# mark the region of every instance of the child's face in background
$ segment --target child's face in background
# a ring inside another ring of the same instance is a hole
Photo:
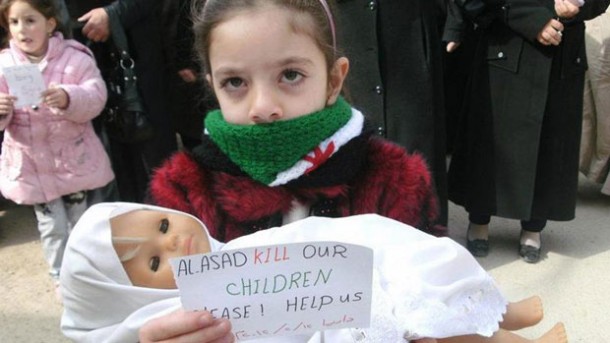
[[[339,93],[348,68],[347,58],[340,58],[332,69],[339,68],[338,74],[332,71],[330,79],[325,56],[310,34],[301,27],[295,31],[294,21],[298,20],[300,26],[313,25],[313,20],[307,16],[271,5],[261,7],[253,11],[241,11],[213,28],[209,50],[209,57],[211,72],[207,78],[212,84],[225,120],[230,123],[243,125],[267,123],[279,120],[287,120],[314,112],[334,103]],[[299,14],[302,18],[294,19]]]
[[[42,14],[25,2],[21,1],[17,1],[11,5],[8,14],[8,21],[10,33],[18,48],[28,55],[36,57],[40,57],[47,53],[48,41],[49,34],[53,32],[56,26],[56,22],[54,18],[49,19],[45,18]]]
[[[169,259],[171,258],[210,252],[210,244],[206,233],[199,222],[187,215],[147,210],[137,210],[114,217],[110,221],[113,237],[144,238],[144,242],[130,243],[114,243],[115,250],[120,258],[127,256],[135,251],[135,255],[122,263],[133,285],[152,288],[172,289],[176,287]]]

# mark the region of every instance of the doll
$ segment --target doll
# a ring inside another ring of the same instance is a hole
[[[367,246],[374,250],[373,296],[370,328],[329,330],[308,335],[261,339],[260,342],[338,342],[353,341],[356,331],[365,333],[367,342],[403,342],[428,337],[439,338],[439,342],[529,342],[507,330],[515,330],[537,324],[543,317],[542,303],[537,296],[514,303],[507,303],[492,279],[463,247],[448,238],[436,238],[397,221],[373,214],[339,218],[312,217],[281,227],[260,231],[223,244],[210,237],[206,228],[198,219],[185,213],[148,205],[125,203],[104,203],[93,206],[83,215],[68,243],[61,279],[64,308],[61,326],[65,335],[76,341],[138,342],[138,329],[150,320],[181,308],[180,300],[168,259],[192,254],[273,244],[318,241],[336,241]],[[567,342],[563,325],[559,323],[536,342]]]

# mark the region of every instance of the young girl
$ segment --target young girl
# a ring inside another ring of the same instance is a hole
[[[530,342],[506,330],[515,330],[537,324],[543,317],[542,305],[538,296],[507,304],[492,279],[463,247],[448,238],[436,238],[399,222],[373,214],[334,219],[314,216],[282,227],[265,230],[233,240],[225,245],[211,238],[202,223],[192,215],[154,206],[130,203],[104,203],[93,206],[83,215],[68,242],[61,278],[64,306],[61,330],[71,339],[81,342],[138,342],[138,329],[150,319],[180,308],[180,301],[169,262],[169,258],[215,251],[284,243],[320,241],[338,241],[371,247],[374,251],[373,295],[371,328],[331,330],[307,335],[263,339],[262,342],[351,342],[358,336],[366,337],[365,342],[395,343],[425,337],[451,337],[440,342]],[[563,325],[558,324],[536,342],[567,342]]]
[[[437,214],[437,203],[430,175],[422,156],[408,154],[398,146],[375,136],[361,112],[352,108],[339,96],[350,63],[336,51],[334,22],[328,4],[319,0],[256,0],[252,1],[222,0],[208,0],[195,21],[195,42],[208,80],[220,105],[220,110],[208,113],[205,123],[207,134],[203,135],[203,143],[191,152],[179,152],[157,170],[150,184],[150,195],[155,204],[193,214],[205,223],[215,238],[224,241],[311,215],[338,217],[367,213],[377,213],[426,230]]]
[[[3,0],[0,5],[0,23],[10,34],[10,47],[0,52],[0,67],[4,68],[35,63],[41,73],[47,89],[40,96],[40,103],[29,107],[15,107],[16,97],[6,83],[4,71],[0,71],[0,129],[5,131],[0,160],[0,189],[3,196],[19,204],[34,205],[45,256],[51,268],[50,274],[56,281],[59,275],[63,253],[69,232],[86,208],[85,191],[104,186],[114,178],[108,158],[91,125],[91,120],[101,112],[106,100],[106,88],[90,52],[86,47],[72,40],[65,40],[60,32],[57,13],[52,0]]]
[[[179,153],[157,170],[150,187],[151,198],[158,204],[192,214],[206,224],[212,237],[224,241],[309,216],[343,217],[356,214],[376,213],[425,230],[437,214],[437,205],[429,173],[421,156],[408,154],[399,147],[372,135],[362,114],[348,105],[339,95],[349,68],[349,61],[337,53],[335,28],[332,12],[326,0],[208,0],[195,20],[196,43],[206,75],[220,105],[220,111],[208,113],[205,123],[207,132],[202,145],[191,152]],[[185,334],[196,332],[199,327],[183,325],[167,316],[176,327],[153,328],[146,332]],[[379,238],[394,239],[378,225]],[[395,266],[399,274],[405,266]]]

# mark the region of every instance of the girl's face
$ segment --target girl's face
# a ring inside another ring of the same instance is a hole
[[[207,235],[199,222],[187,215],[147,210],[137,210],[114,217],[110,221],[113,237],[119,237],[142,238],[143,242],[131,243],[113,243],[119,257],[135,252],[135,256],[122,263],[133,285],[137,286],[153,288],[172,289],[176,287],[169,259],[171,258],[210,252],[210,245]]]
[[[54,18],[47,19],[38,11],[32,7],[27,2],[21,1],[17,1],[11,5],[7,16],[10,33],[18,48],[22,50],[25,54],[35,57],[40,57],[46,54],[48,46],[48,37],[54,30],[57,24]]]
[[[295,30],[293,25],[295,13],[272,5],[264,6],[254,11],[240,11],[214,28],[212,32],[209,50],[210,72],[207,76],[213,87],[225,119],[229,123],[246,125],[264,123],[295,118],[320,110],[336,101],[348,69],[348,61],[344,58],[338,59],[329,74],[324,55],[312,37],[304,30]],[[308,24],[309,18],[297,18],[306,25],[313,25],[313,20]]]

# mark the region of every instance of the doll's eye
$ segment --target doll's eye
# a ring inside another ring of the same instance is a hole
[[[149,263],[149,266],[151,270],[155,272],[158,270],[160,262],[160,258],[157,256],[153,257],[152,257]]]
[[[169,223],[168,219],[164,218],[163,220],[162,218],[159,229],[163,234],[167,233],[169,227]]]

